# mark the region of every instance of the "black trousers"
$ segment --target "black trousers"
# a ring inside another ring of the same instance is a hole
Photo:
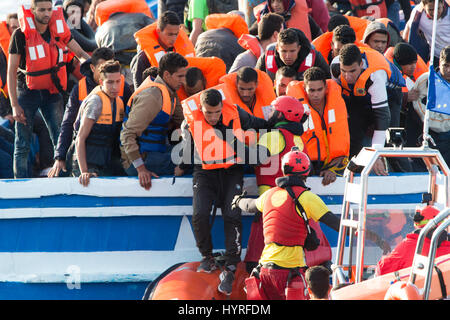
[[[238,208],[231,211],[231,202],[235,195],[242,193],[243,177],[243,168],[237,165],[227,169],[204,170],[199,166],[195,166],[193,173],[193,212],[192,223],[197,246],[202,256],[207,256],[212,254],[213,246],[211,234],[211,213],[214,205],[221,208],[222,215],[224,223],[225,245],[226,250],[225,255],[226,261],[226,265],[235,265],[240,261],[242,237],[242,229],[241,210]]]

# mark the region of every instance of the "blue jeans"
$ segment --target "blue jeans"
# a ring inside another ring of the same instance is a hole
[[[393,22],[396,27],[400,29],[400,19],[399,12],[401,8],[399,2],[395,1],[387,8],[387,17]]]
[[[13,163],[12,159],[14,147],[12,143],[8,142],[4,137],[0,137],[0,178],[3,179],[10,179],[14,177],[13,172]]]
[[[31,171],[27,162],[33,131],[33,120],[38,110],[41,112],[47,127],[54,147],[55,147],[58,139],[63,113],[63,100],[61,94],[51,94],[46,90],[29,90],[18,88],[18,102],[24,111],[26,119],[26,125],[16,122],[15,127],[16,135],[15,139],[14,160],[14,174],[15,178],[24,178],[31,177]]]

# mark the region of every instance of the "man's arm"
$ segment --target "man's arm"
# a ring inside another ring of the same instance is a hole
[[[92,128],[96,121],[83,116],[81,120],[80,127],[77,135],[76,142],[76,152],[79,168],[81,173],[79,179],[80,184],[86,187],[89,184],[90,176],[96,175],[88,172],[88,167],[86,157],[86,140],[90,133]]]
[[[75,55],[80,61],[80,63],[82,63],[89,59],[90,57],[81,47],[76,41],[77,40],[71,39],[67,45],[67,46]]]
[[[192,22],[192,30],[190,34],[189,38],[194,46],[195,46],[199,36],[203,31],[202,24],[203,26],[203,20],[198,18],[194,18]]]
[[[390,112],[388,102],[387,92],[386,88],[387,80],[387,73],[383,70],[379,70],[375,72],[369,77],[373,83],[368,89],[368,93],[370,94],[371,98],[371,105],[374,117],[374,121],[375,129],[374,135],[372,139],[372,145],[380,144],[384,146],[385,142],[385,133],[386,129],[388,129],[390,121]]]
[[[241,107],[237,106],[237,110],[238,110],[242,129],[244,130],[255,129],[267,129],[272,128],[275,123],[275,118],[273,117],[267,121],[264,119],[256,117],[251,114],[250,114],[243,109]]]
[[[8,69],[7,78],[9,95],[12,109],[13,115],[14,120],[25,125],[26,123],[26,119],[24,111],[18,102],[17,95],[17,72],[21,58],[21,54],[15,54],[9,53]]]
[[[60,132],[54,156],[55,162],[52,168],[48,173],[48,177],[51,178],[59,175],[61,170],[66,171],[66,158],[67,152],[72,142],[73,130],[73,125],[76,119],[80,106],[78,94],[78,85],[76,85],[72,90],[69,100],[66,106],[63,118],[61,125]]]
[[[161,109],[163,101],[161,93],[160,95],[153,94],[155,90],[161,91],[157,88],[149,88],[134,97],[131,110],[128,116],[128,120],[123,123],[123,127],[120,136],[120,140],[126,155],[138,172],[139,181],[141,186],[148,190],[151,188],[151,177],[159,177],[155,174],[147,170],[139,150],[139,146],[136,139],[141,136],[143,132],[156,116]]]

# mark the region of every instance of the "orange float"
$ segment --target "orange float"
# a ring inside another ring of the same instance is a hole
[[[382,300],[386,298],[395,299],[402,297],[419,298],[412,293],[412,288],[397,284],[394,287],[388,295],[386,294],[394,281],[401,280],[398,282],[404,282],[408,280],[411,271],[411,267],[398,270],[398,278],[394,272],[390,273],[363,281],[358,283],[346,286],[332,292],[332,300]],[[445,282],[448,283],[450,276],[450,254],[435,258],[435,264],[441,271]],[[433,270],[431,285],[430,290],[429,300],[434,300],[442,298],[442,293],[438,276],[435,270]],[[424,284],[424,277],[418,275],[415,282],[416,287],[422,288]]]
[[[100,26],[107,21],[112,14],[121,12],[126,13],[143,13],[150,17],[150,18],[154,19],[153,15],[148,5],[145,0],[109,0],[100,3],[97,5],[95,13],[95,21],[98,26]]]
[[[152,300],[246,300],[246,294],[244,290],[244,282],[248,275],[245,269],[245,264],[242,262],[239,263],[236,271],[233,286],[232,294],[228,296],[219,292],[217,288],[220,282],[219,276],[221,272],[219,268],[210,273],[196,272],[197,268],[201,262],[188,262],[180,265],[173,270],[169,272],[161,279],[156,279],[147,290],[152,292],[146,292],[145,298]]]

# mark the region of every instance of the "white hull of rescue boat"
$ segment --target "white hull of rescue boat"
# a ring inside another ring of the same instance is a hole
[[[0,180],[0,299],[142,299],[147,284],[168,268],[176,263],[200,260],[191,227],[192,205],[192,177],[178,177],[173,185],[172,177],[155,179],[149,192],[140,187],[137,178],[119,177],[115,178],[93,178],[88,188],[81,187],[76,178]],[[369,207],[382,209],[413,208],[421,201],[421,193],[426,192],[428,178],[426,174],[404,174],[385,177],[373,177],[369,189]],[[340,214],[345,180],[340,178],[330,186],[323,187],[319,177],[310,177],[306,183],[318,194],[334,213]],[[223,222],[219,211],[213,227],[213,246],[222,251],[224,247]],[[243,248],[246,248],[252,217],[248,213],[243,213]],[[322,224],[323,230],[334,252],[337,242],[337,233]],[[244,186],[250,195],[256,196],[257,189],[254,176],[246,176]],[[379,257],[374,248],[373,264]]]

